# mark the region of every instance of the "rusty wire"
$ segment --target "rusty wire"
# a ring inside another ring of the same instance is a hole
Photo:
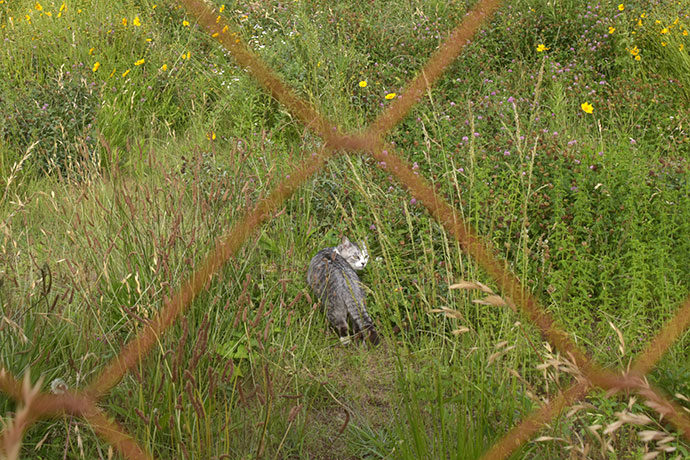
[[[627,372],[617,373],[600,368],[554,321],[490,247],[445,199],[439,196],[425,179],[415,173],[407,163],[383,137],[403,119],[455,59],[481,26],[500,6],[500,0],[480,0],[444,41],[417,76],[405,88],[402,93],[371,125],[364,133],[343,133],[332,123],[319,114],[314,106],[298,96],[254,53],[250,50],[220,14],[199,0],[179,0],[206,30],[231,52],[234,59],[260,82],[269,93],[326,142],[320,151],[305,159],[277,186],[221,238],[192,273],[164,303],[162,308],[135,338],[123,346],[121,351],[84,390],[58,395],[39,393],[31,404],[27,419],[18,429],[10,425],[0,434],[0,453],[8,439],[20,437],[25,429],[38,419],[68,414],[84,418],[99,436],[111,444],[120,454],[129,459],[149,459],[154,458],[97,404],[124,376],[150,352],[154,344],[189,307],[194,299],[255,230],[272,217],[276,209],[288,199],[293,192],[322,169],[330,158],[337,153],[356,153],[374,158],[378,166],[394,176],[460,244],[495,281],[504,298],[508,299],[539,328],[544,337],[562,354],[572,359],[581,373],[580,378],[548,403],[537,409],[495,443],[484,455],[482,459],[505,459],[564,409],[584,397],[596,386],[612,393],[631,390],[643,397],[651,407],[674,424],[686,439],[690,440],[690,419],[658,389],[648,383],[644,377],[690,324],[690,296],[662,328]],[[20,381],[3,369],[0,373],[0,390],[16,401],[25,404]]]

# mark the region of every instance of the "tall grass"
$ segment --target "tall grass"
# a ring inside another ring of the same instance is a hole
[[[509,309],[477,303],[482,293],[449,288],[460,280],[480,282],[501,292],[415,199],[365,157],[337,158],[293,195],[247,243],[157,344],[156,349],[116,386],[101,405],[157,458],[478,458],[504,433],[574,380],[576,372],[523,316]],[[2,50],[0,174],[5,185],[0,204],[0,365],[19,377],[30,369],[54,387],[83,388],[146,324],[217,239],[322,143],[261,89],[174,4],[143,1],[109,2],[64,2],[1,2]],[[637,4],[561,2],[562,10],[524,0],[509,1],[391,136],[400,152],[490,243],[510,268],[576,341],[604,365],[625,368],[690,291],[689,209],[687,59],[686,10]],[[301,94],[344,129],[361,129],[387,105],[385,94],[400,91],[466,10],[465,5],[440,2],[333,5],[317,2],[227,2],[225,12],[248,42]],[[637,458],[670,446],[677,450],[659,456],[688,455],[688,443],[640,401],[594,393],[520,449],[513,458]],[[341,347],[305,283],[306,264],[317,250],[335,244],[341,234],[367,242],[371,258],[364,275],[370,311],[385,341],[380,348]],[[109,447],[81,420],[69,417],[38,422],[22,439],[21,458],[109,458]],[[683,405],[690,394],[687,333],[648,377]],[[604,433],[624,413],[649,417],[642,428],[629,423]],[[21,419],[13,401],[1,395],[0,412]],[[643,428],[672,437],[663,443],[637,435]],[[666,46],[661,45],[656,19],[673,31]],[[595,106],[592,115],[581,111],[583,101]],[[639,62],[629,50],[642,49]]]

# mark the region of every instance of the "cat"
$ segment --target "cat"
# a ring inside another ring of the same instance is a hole
[[[312,290],[326,310],[328,320],[338,333],[341,343],[346,344],[351,343],[348,331],[348,316],[352,323],[355,336],[362,335],[366,333],[371,344],[378,345],[380,339],[365,306],[365,293],[362,285],[355,271],[363,270],[368,261],[368,254],[365,246],[361,243],[362,249],[350,241],[347,237],[343,237],[339,246],[320,250],[311,260],[307,274],[307,280]]]

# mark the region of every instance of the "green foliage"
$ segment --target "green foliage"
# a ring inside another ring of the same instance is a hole
[[[341,155],[273,211],[153,348],[100,404],[157,458],[478,458],[505,432],[573,382],[575,373],[520,312],[481,303],[482,292],[448,289],[460,280],[483,282],[501,296],[501,291],[413,196],[367,157]],[[8,185],[0,197],[0,345],[0,365],[14,374],[44,374],[46,385],[59,377],[72,389],[83,389],[155,315],[217,242],[300,163],[320,149],[323,143],[268,94],[176,4],[145,1],[41,2],[0,2],[1,71],[8,77],[0,81],[0,173]],[[397,150],[479,233],[564,329],[601,364],[624,369],[674,313],[690,288],[690,159],[686,11],[669,4],[646,10],[649,5],[575,0],[553,3],[516,0],[506,3],[400,125],[387,136]],[[460,2],[310,2],[227,2],[223,13],[244,40],[300,94],[343,129],[361,129],[389,105],[386,93],[400,93],[471,5]],[[559,418],[514,454],[514,458],[609,458],[608,444],[623,458],[638,458],[663,446],[639,440],[640,429],[659,430],[682,457],[689,444],[642,402],[593,392],[580,410]],[[341,347],[305,283],[306,266],[316,250],[336,244],[342,234],[367,243],[371,259],[362,277],[368,289],[368,308],[385,341],[381,348]],[[24,454],[33,458],[106,457],[108,447],[79,419],[46,420],[25,434]],[[686,406],[689,353],[685,333],[650,374],[649,380]],[[651,417],[647,424],[602,433],[624,411]],[[0,395],[1,414],[16,410],[13,400]],[[78,168],[88,158],[89,175]]]

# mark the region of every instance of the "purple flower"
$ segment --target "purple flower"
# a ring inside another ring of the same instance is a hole
[[[410,205],[415,205],[417,202],[416,197],[415,199],[414,197],[410,199]]]

